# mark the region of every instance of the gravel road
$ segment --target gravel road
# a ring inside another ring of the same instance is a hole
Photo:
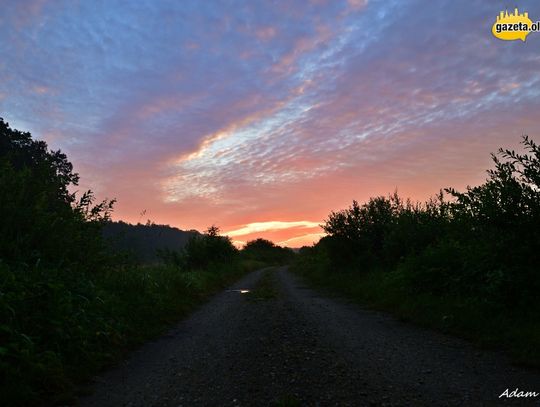
[[[461,340],[400,322],[386,314],[365,310],[344,300],[325,297],[308,288],[285,268],[271,270],[260,270],[250,274],[215,297],[161,338],[142,347],[121,365],[96,379],[93,394],[80,400],[82,407],[129,407],[253,406],[453,406],[540,405],[540,397],[499,399],[499,395],[507,389],[540,392],[540,372],[512,366],[503,355],[478,350]],[[263,279],[273,286],[273,294],[259,298],[257,293]],[[245,294],[239,290],[253,290]]]

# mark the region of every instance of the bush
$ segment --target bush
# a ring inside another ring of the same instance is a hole
[[[525,153],[500,149],[497,155],[493,155],[494,169],[489,170],[486,182],[476,187],[468,187],[464,193],[448,188],[426,203],[414,203],[400,198],[397,193],[384,197],[376,197],[363,204],[354,201],[348,209],[330,213],[323,226],[328,235],[312,248],[301,252],[295,267],[308,273],[311,268],[315,274],[347,271],[366,274],[376,272],[390,274],[393,282],[400,282],[400,295],[429,296],[479,304],[494,313],[502,312],[508,315],[537,317],[540,310],[536,298],[540,288],[540,177],[540,147],[525,135],[522,142]]]
[[[242,250],[241,254],[244,259],[258,260],[268,265],[285,265],[292,261],[294,254],[293,250],[275,245],[272,241],[260,238],[250,241],[248,241]]]
[[[190,239],[184,249],[184,259],[186,268],[192,270],[205,268],[211,265],[233,262],[237,257],[238,251],[231,242],[230,238],[219,235],[219,227],[212,226],[208,228],[206,233],[201,236],[195,236]]]

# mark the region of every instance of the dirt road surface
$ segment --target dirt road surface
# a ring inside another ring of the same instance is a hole
[[[260,270],[250,274],[215,297],[161,338],[142,347],[121,365],[96,379],[93,394],[80,400],[82,407],[128,407],[255,406],[445,406],[540,405],[540,398],[498,398],[507,389],[540,392],[540,372],[512,366],[504,355],[478,350],[461,340],[401,322],[385,314],[366,310],[344,300],[324,296],[310,289],[285,267],[273,270]]]

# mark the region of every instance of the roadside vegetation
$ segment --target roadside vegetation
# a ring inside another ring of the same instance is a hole
[[[354,201],[349,208],[330,213],[322,226],[327,235],[314,246],[302,248],[293,268],[321,287],[329,288],[376,308],[388,310],[406,319],[464,336],[482,345],[507,348],[520,363],[540,365],[540,306],[537,299],[540,288],[540,146],[525,136],[522,141],[523,153],[502,149],[493,156],[494,168],[488,171],[488,178],[482,185],[467,188],[463,193],[448,187],[428,202],[420,203],[402,199],[397,193],[373,198],[362,204]]]
[[[280,266],[289,264],[294,260],[295,254],[292,249],[278,246],[266,239],[260,238],[253,240],[246,243],[242,250],[242,255],[245,260],[256,262],[262,262],[266,265]]]
[[[103,227],[109,223],[114,201],[96,202],[91,190],[79,196],[73,193],[80,179],[65,155],[59,151],[50,151],[45,142],[33,140],[30,134],[12,129],[0,118],[0,273],[0,398],[2,406],[26,406],[69,402],[76,394],[78,385],[125,355],[126,351],[159,334],[211,294],[219,290],[248,271],[265,264],[255,256],[243,257],[227,237],[220,236],[218,227],[212,226],[204,234],[194,233],[184,247],[176,251],[169,250],[160,254],[165,261],[160,264],[147,265],[138,263],[125,253],[115,252],[103,237]]]

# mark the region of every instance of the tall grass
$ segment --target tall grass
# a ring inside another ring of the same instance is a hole
[[[248,268],[238,264],[232,266],[221,265],[218,270],[184,272],[169,266],[118,268],[89,273],[36,268],[14,268],[0,264],[0,314],[2,322],[0,326],[0,389],[3,405],[26,406],[49,400],[58,402],[67,401],[74,396],[77,384],[119,358],[128,350],[148,339],[157,335],[192,309],[210,294],[220,289],[241,275]]]

